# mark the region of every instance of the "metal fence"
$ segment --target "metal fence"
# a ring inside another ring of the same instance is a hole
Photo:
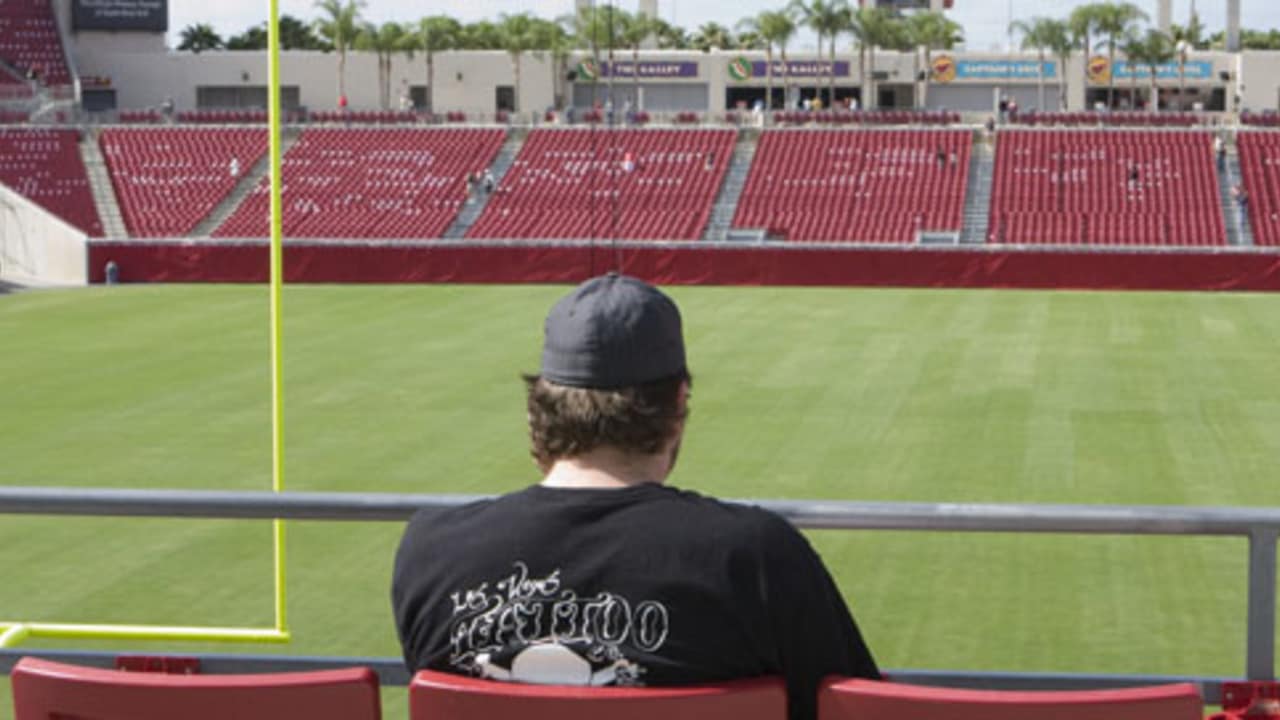
[[[812,529],[1194,536],[1234,536],[1248,539],[1248,571],[1245,679],[1272,680],[1275,676],[1277,541],[1280,536],[1280,509],[1260,508],[853,502],[813,500],[746,500],[780,514],[799,527]],[[316,521],[404,521],[421,509],[441,511],[484,497],[472,495],[437,495],[288,492],[284,493],[250,492],[0,487],[0,514],[237,519],[282,519]],[[1161,682],[1192,681],[1200,685],[1208,702],[1217,702],[1223,678],[1172,676],[1138,676],[890,670],[896,680],[961,687],[1040,688],[1118,687]],[[204,668],[272,670],[367,665],[378,671],[386,684],[404,684],[409,678],[397,658],[294,658],[270,656],[202,655]],[[0,650],[0,670],[8,670],[19,655],[30,654],[102,664],[119,653],[100,653]]]

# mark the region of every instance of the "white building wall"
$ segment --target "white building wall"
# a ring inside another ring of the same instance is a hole
[[[264,86],[267,78],[267,53],[255,51],[194,54],[155,50],[155,34],[121,33],[81,33],[76,39],[75,53],[82,75],[110,77],[121,109],[152,107],[172,96],[179,110],[195,108],[198,86]],[[510,56],[500,51],[436,53],[435,111],[457,110],[486,116],[496,110],[496,87],[515,84]],[[1240,86],[1242,108],[1256,109],[1277,108],[1280,71],[1280,52],[1250,52],[1239,55],[1227,53],[1196,53],[1189,61],[1210,64],[1209,76],[1189,77],[1186,85],[1206,90],[1227,85],[1220,73],[1231,73],[1233,86]],[[697,78],[654,78],[654,84],[696,84],[707,88],[707,113],[724,113],[727,88],[766,86],[764,76],[733,80],[727,68],[736,57],[763,62],[764,52],[645,51],[640,62],[690,62],[698,64]],[[337,53],[290,51],[282,56],[282,82],[299,89],[299,103],[311,109],[333,109],[337,102]],[[575,56],[557,70],[548,54],[526,54],[521,61],[520,106],[524,113],[541,112],[552,105],[559,84],[566,98],[572,95],[561,74],[576,66],[581,56]],[[934,97],[964,97],[963,106],[984,106],[995,87],[1007,87],[1025,109],[1034,106],[1025,101],[1028,92],[1035,93],[1037,81],[1033,76],[1004,80],[989,78],[953,79],[940,94],[931,91],[930,106],[941,107]],[[347,57],[346,84],[350,107],[361,111],[379,107],[376,58],[372,53],[350,52]],[[878,51],[874,70],[887,76],[881,84],[919,87],[914,78],[925,69],[922,54]],[[1069,110],[1083,109],[1087,90],[1107,85],[1086,80],[1086,57],[1076,54],[1056,78],[1045,78],[1049,87],[1066,81]],[[411,59],[401,54],[393,58],[391,103],[394,108],[403,88],[426,85],[426,57],[419,53]],[[1036,61],[1035,54],[946,53],[960,61]],[[839,87],[857,87],[861,78],[857,55],[844,47],[836,58],[850,64],[850,75],[835,79]],[[792,78],[795,85],[816,86],[822,78]],[[1163,77],[1158,83],[1163,88],[1177,88],[1177,77]],[[791,61],[817,61],[813,54],[790,54]],[[617,53],[617,62],[631,62],[630,53]],[[1130,80],[1118,79],[1117,87],[1130,87]],[[631,79],[619,77],[615,84],[630,84]],[[1139,88],[1148,88],[1147,80],[1138,80]]]

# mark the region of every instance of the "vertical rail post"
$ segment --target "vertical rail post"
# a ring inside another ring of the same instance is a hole
[[[1275,643],[1277,600],[1276,596],[1277,578],[1277,530],[1254,530],[1249,535],[1249,569],[1248,586],[1246,678],[1256,681],[1269,681],[1275,679]]]

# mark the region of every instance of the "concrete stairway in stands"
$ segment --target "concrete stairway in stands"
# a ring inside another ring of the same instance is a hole
[[[963,229],[961,235],[961,244],[982,244],[986,242],[990,226],[990,212],[995,160],[993,147],[980,138],[975,144],[971,153],[966,193]]]
[[[723,242],[729,238],[732,222],[758,146],[760,131],[755,129],[742,129],[739,133],[726,175],[714,204],[704,235],[704,240],[714,242]]]
[[[102,222],[103,231],[107,238],[127,238],[129,234],[102,154],[98,142],[98,132],[94,130],[85,133],[79,145],[80,153],[85,167],[96,209]]]
[[[487,205],[488,197],[483,191],[477,190],[463,207],[443,236],[447,239],[462,239],[473,224],[479,219]],[[490,168],[495,178],[495,187],[500,186],[505,176],[512,165],[524,143],[528,131],[509,128],[503,145]]]
[[[1232,195],[1231,188],[1238,183],[1242,183],[1242,174],[1238,154],[1228,154],[1225,170],[1219,170],[1218,176],[1221,206],[1223,211],[1228,245],[1237,246],[1249,246],[1254,245],[1247,214],[1242,212]]]
[[[191,236],[199,238],[207,238],[234,213],[239,206],[270,172],[270,153],[268,152],[246,173],[242,177],[235,187],[193,230]],[[282,158],[299,138],[302,132],[300,129],[287,127],[282,130],[281,152]]]

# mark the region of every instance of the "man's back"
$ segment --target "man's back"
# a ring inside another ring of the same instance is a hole
[[[826,673],[878,677],[876,666],[825,569],[804,538],[782,519],[760,509],[728,504],[654,483],[618,489],[569,489],[538,486],[441,515],[416,517],[409,525],[396,560],[392,605],[410,669],[431,668],[507,680],[564,684],[677,685],[765,675],[786,675],[793,700],[793,717],[812,717],[817,683]]]

